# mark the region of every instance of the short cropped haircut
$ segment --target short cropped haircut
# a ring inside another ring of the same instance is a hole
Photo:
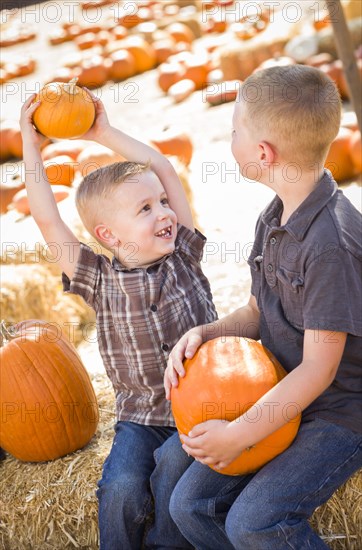
[[[341,112],[341,101],[339,93],[333,81],[318,69],[301,65],[280,66],[257,71],[249,76],[242,85],[240,90],[239,99],[246,107],[247,116],[245,121],[250,130],[261,139],[269,138],[285,160],[299,163],[305,167],[323,162],[330,146],[337,134],[340,126]]]
[[[92,234],[102,208],[102,200],[106,201],[112,198],[112,193],[126,180],[136,179],[137,175],[145,172],[151,170],[150,163],[145,164],[127,161],[122,162],[117,162],[100,168],[85,176],[79,185],[76,192],[76,205],[83,223],[89,232]]]

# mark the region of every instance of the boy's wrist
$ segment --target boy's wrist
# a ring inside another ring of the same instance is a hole
[[[99,144],[103,145],[107,145],[112,139],[112,136],[115,130],[111,125],[108,125],[96,134],[96,140]]]

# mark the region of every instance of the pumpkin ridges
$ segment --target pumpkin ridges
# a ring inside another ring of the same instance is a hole
[[[49,397],[53,397],[52,393],[45,379],[41,374],[41,370],[36,367],[36,363],[34,363],[34,358],[31,354],[27,353],[23,347],[17,346],[19,353],[19,349],[27,358],[31,368],[33,369],[39,384],[40,380],[43,385],[45,385],[48,392],[48,394],[45,399],[50,403]],[[51,429],[47,434],[49,438],[45,443],[44,453],[48,454],[48,449],[50,444],[58,450],[59,453],[59,446],[60,440],[55,437]],[[36,359],[41,365],[41,354],[44,352],[40,349],[37,350]],[[36,431],[34,427],[34,423],[32,414],[30,413],[32,419],[33,433],[33,439],[37,439],[36,443],[38,443],[38,439],[36,436]],[[32,396],[26,396],[26,398],[23,393],[23,403],[32,402]],[[62,437],[65,433],[65,426],[63,420],[63,424]],[[40,416],[42,419],[42,413],[40,410]],[[18,383],[18,388],[22,385]],[[40,440],[43,445],[44,441]],[[48,361],[49,359],[47,356],[46,358]],[[44,419],[43,422],[47,422]],[[21,345],[24,346],[24,343]],[[42,423],[42,420],[39,422]]]
[[[23,388],[21,383],[22,379],[17,378],[18,370],[13,363],[12,374],[12,379],[10,376],[10,381],[16,381],[16,386],[17,387],[13,386],[13,391],[14,399],[20,392],[22,400],[20,402],[20,404],[28,402],[28,398],[24,394]],[[33,440],[37,439],[36,443],[41,444],[43,452],[46,456],[48,454],[47,447],[40,438],[40,442],[36,436],[35,422],[31,413],[30,414],[30,428],[32,433],[27,433],[27,437],[33,441]],[[17,352],[22,354],[30,362],[29,357],[25,351],[15,342],[17,348]],[[20,434],[20,439],[13,437],[13,441],[17,441],[17,451],[21,447],[22,441],[22,434]],[[6,449],[7,445],[7,441],[2,441],[2,444]],[[22,368],[22,362],[18,361],[18,363]],[[14,437],[18,432],[13,432]],[[19,410],[17,414],[22,414]],[[2,361],[4,362],[4,357],[2,357]],[[14,357],[12,357],[12,361],[14,362]],[[29,425],[27,425],[27,430],[29,429]],[[55,441],[57,446],[58,441]],[[4,379],[2,383],[4,385]],[[17,457],[15,453],[13,455]],[[27,414],[27,419],[29,416]],[[9,380],[9,377],[6,378]],[[19,399],[16,400],[19,402]],[[24,371],[24,375],[26,374]]]
[[[95,113],[94,105],[87,91],[81,87],[76,85],[77,78],[73,78],[69,83],[61,83],[53,82],[45,85],[34,100],[41,102],[33,115],[33,123],[39,131],[48,137],[55,138],[74,138],[79,137],[89,130],[94,121]]]
[[[63,374],[58,367],[58,363],[54,360],[57,353],[57,350],[51,350],[51,354],[49,355],[45,353],[43,348],[44,342],[40,350],[37,349],[36,352],[32,358],[32,364],[45,387],[48,392],[51,399],[55,399],[53,387],[49,385],[46,378],[42,374],[42,370],[44,371],[41,354],[43,354],[44,361],[51,362],[51,368],[55,370],[59,376],[59,379],[64,381]],[[63,438],[67,440],[67,444],[71,447],[75,444],[71,437],[68,433],[66,424],[62,415],[61,414],[60,420],[63,426],[62,434]],[[67,390],[67,385],[66,387],[63,383],[61,387],[63,391]],[[52,431],[50,435],[54,438]],[[63,401],[63,406],[66,401]],[[55,401],[49,401],[50,403]],[[56,389],[59,391],[59,388]]]
[[[77,403],[74,394],[72,396],[71,389],[75,386],[66,384],[66,377],[69,381],[69,372],[65,369],[62,361],[55,361],[55,355],[61,359],[63,355],[69,355],[69,351],[74,351],[65,346],[65,342],[58,339],[57,344],[60,348],[61,354],[57,348],[50,349],[48,353],[44,353],[44,343],[47,347],[52,347],[50,342],[42,342],[41,348],[36,350],[36,353],[31,357],[32,363],[43,382],[46,386],[50,396],[55,399],[52,387],[56,387],[59,394],[61,389],[63,393],[63,399],[66,392],[70,397],[69,401],[63,400],[62,405],[69,402],[72,406]],[[59,376],[58,380],[64,383],[58,386],[49,386],[47,380],[42,376],[43,366],[41,354],[43,354],[44,363],[51,361],[51,367]],[[72,383],[77,382],[77,392],[79,392],[80,386],[81,379],[79,367],[79,359],[73,352],[72,362],[76,369],[76,373],[73,372]],[[72,447],[76,446],[76,443],[67,429],[67,422],[66,424],[62,415],[60,419],[63,425],[63,436],[66,436],[68,445]],[[72,420],[76,419],[78,431],[82,429],[79,416],[76,412],[76,407],[70,411],[65,406],[65,412],[72,415]],[[75,381],[75,373],[78,379]],[[81,389],[84,390],[84,385]]]

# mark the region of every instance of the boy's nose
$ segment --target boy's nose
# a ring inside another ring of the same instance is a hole
[[[168,214],[165,209],[163,209],[159,211],[157,215],[157,219],[161,220],[167,218],[168,216]]]

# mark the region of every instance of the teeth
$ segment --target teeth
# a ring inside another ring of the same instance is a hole
[[[170,235],[171,233],[171,232],[170,228],[167,228],[162,230],[155,235],[159,236],[163,236]]]

